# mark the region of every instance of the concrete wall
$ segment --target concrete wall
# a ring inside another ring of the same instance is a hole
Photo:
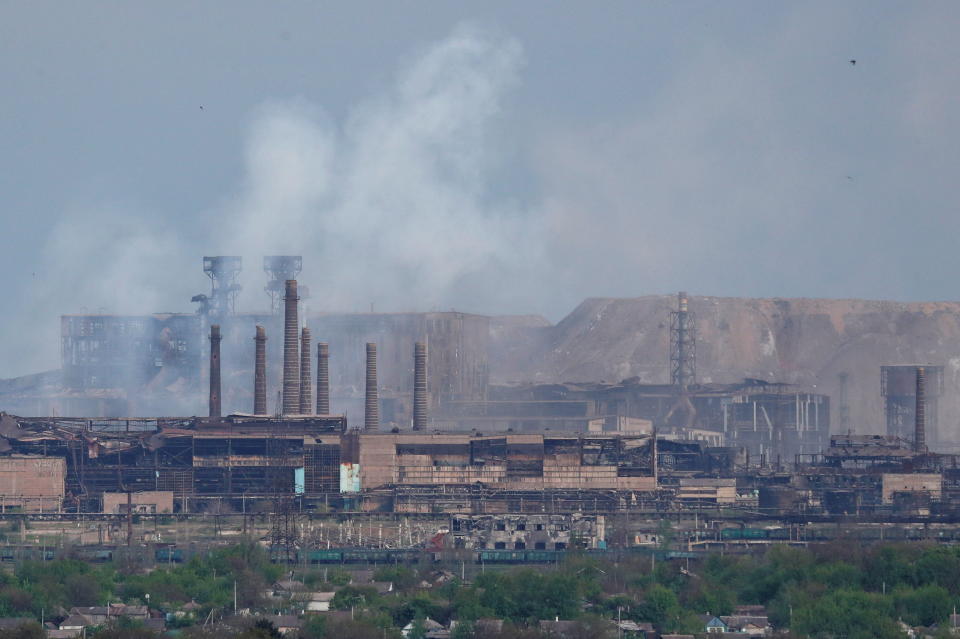
[[[130,499],[134,513],[173,513],[173,491],[144,491],[130,494]],[[116,513],[127,513],[128,493],[103,493],[103,513]]]
[[[943,477],[939,474],[884,474],[882,478],[882,501],[886,504],[892,503],[894,493],[901,492],[920,492],[929,493],[931,499],[935,501],[941,499]]]
[[[65,492],[66,463],[64,459],[53,457],[12,456],[0,458],[0,510],[4,511],[11,507],[19,508],[26,512],[46,512],[60,510]]]

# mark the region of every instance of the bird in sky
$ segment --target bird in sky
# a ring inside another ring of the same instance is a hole
[[[849,61],[852,66],[855,66],[856,64],[856,60],[854,59],[852,59]]]

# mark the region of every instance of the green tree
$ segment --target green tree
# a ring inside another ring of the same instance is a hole
[[[836,590],[828,592],[808,605],[804,605],[794,609],[792,630],[799,634],[817,637],[846,637],[850,639],[902,639],[902,634],[893,618],[893,607],[888,597],[856,590]]]
[[[645,594],[637,609],[637,618],[656,624],[663,624],[680,613],[678,598],[673,591],[656,583]]]
[[[951,597],[945,588],[939,585],[929,584],[915,589],[903,587],[897,589],[893,594],[896,612],[905,622],[913,626],[928,626],[941,623],[947,619],[951,611],[952,605]]]
[[[375,588],[367,586],[345,586],[336,592],[330,604],[331,608],[337,610],[348,610],[352,608],[370,605],[376,602],[378,595]]]

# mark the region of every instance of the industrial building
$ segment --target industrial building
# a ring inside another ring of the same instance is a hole
[[[698,322],[682,292],[669,316],[669,384],[642,383],[636,378],[615,382],[490,384],[491,317],[465,313],[308,313],[303,301],[310,293],[295,280],[303,264],[298,256],[268,256],[264,261],[269,310],[247,314],[237,309],[242,261],[236,256],[204,257],[204,272],[211,278],[211,294],[194,296],[199,313],[133,316],[73,315],[62,317],[62,385],[59,408],[89,409],[84,417],[0,417],[0,511],[138,514],[217,512],[268,513],[277,518],[271,538],[279,547],[294,543],[293,512],[435,514],[463,515],[460,525],[498,544],[565,545],[564,535],[500,535],[505,515],[542,516],[545,531],[555,516],[743,508],[789,516],[870,514],[950,517],[960,502],[960,480],[955,457],[932,454],[926,447],[926,430],[936,423],[936,400],[943,390],[943,367],[883,367],[881,391],[887,408],[888,437],[830,436],[830,397],[802,387],[756,379],[724,384],[699,381],[696,355]],[[189,417],[124,417],[138,413]]]

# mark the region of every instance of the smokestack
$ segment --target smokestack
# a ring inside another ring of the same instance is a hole
[[[221,334],[219,325],[211,325],[210,330],[210,358],[209,417],[221,417],[221,378],[220,355]]]
[[[325,415],[330,414],[329,375],[329,347],[327,343],[322,342],[317,344],[317,390],[316,413],[320,415]]]
[[[257,325],[255,339],[255,368],[254,391],[254,409],[253,411],[255,415],[267,415],[266,389],[266,357],[265,348],[266,338],[264,326]]]
[[[921,453],[926,452],[925,431],[925,369],[919,366],[916,370],[916,397],[915,420],[915,430],[914,447],[915,451]]]
[[[416,342],[414,353],[414,388],[413,411],[413,431],[419,431],[426,430],[428,401],[427,392],[427,348],[425,343]]]
[[[299,410],[300,414],[306,415],[311,414],[313,401],[312,386],[311,361],[311,334],[309,328],[303,327],[301,333],[300,368],[300,399]]]
[[[379,430],[379,403],[377,381],[376,343],[366,343],[366,386],[365,409],[365,432],[375,432]]]
[[[298,317],[298,309],[297,280],[286,280],[285,285],[284,308],[285,312],[284,321],[284,342],[283,365],[282,394],[282,415],[288,415],[297,414],[300,408],[299,350],[298,337],[299,322]]]

